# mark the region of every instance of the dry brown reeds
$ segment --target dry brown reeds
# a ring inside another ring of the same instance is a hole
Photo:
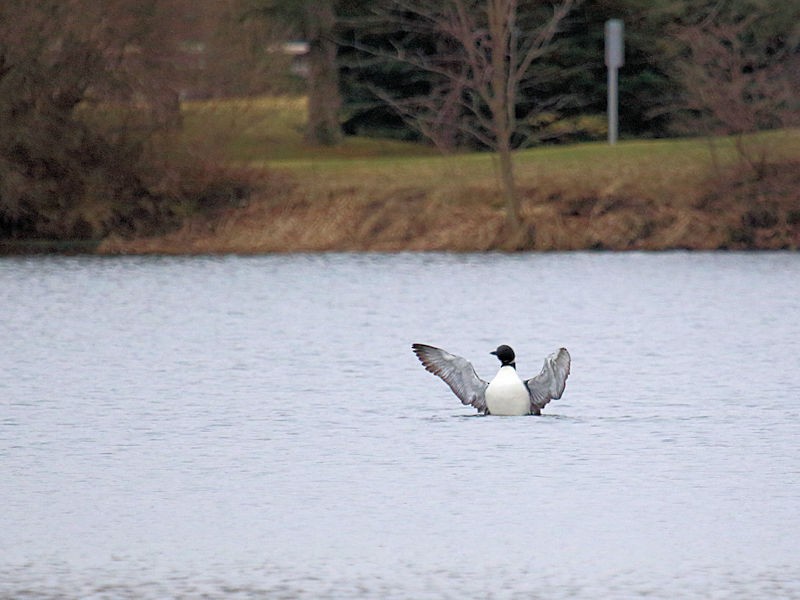
[[[396,251],[579,250],[592,249],[625,250],[788,248],[800,247],[800,171],[796,163],[776,167],[774,178],[737,184],[731,179],[726,185],[669,202],[624,193],[576,195],[555,192],[542,197],[539,190],[525,188],[522,215],[526,228],[524,240],[509,238],[504,228],[505,218],[492,190],[468,189],[469,199],[457,203],[420,186],[388,190],[383,195],[364,197],[357,187],[332,193],[328,197],[308,199],[300,185],[279,200],[265,197],[251,201],[247,207],[226,209],[213,216],[198,216],[188,219],[180,229],[159,238],[127,240],[112,238],[102,243],[102,253],[239,253],[349,251]]]

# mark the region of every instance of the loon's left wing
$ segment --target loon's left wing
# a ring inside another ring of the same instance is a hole
[[[540,414],[541,409],[553,399],[558,399],[562,396],[570,370],[571,358],[566,348],[561,348],[545,359],[541,372],[536,376],[525,381],[531,400],[531,413]]]

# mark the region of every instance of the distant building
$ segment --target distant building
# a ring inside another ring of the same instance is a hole
[[[304,78],[309,77],[309,66],[307,57],[309,50],[309,46],[308,42],[302,41],[291,41],[283,44],[281,48],[282,52],[292,57],[290,71],[295,75]]]

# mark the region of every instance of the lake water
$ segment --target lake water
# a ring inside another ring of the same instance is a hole
[[[572,254],[352,254],[185,258],[32,257],[0,259],[0,598],[627,598],[800,598],[800,253],[643,254],[576,253]],[[542,417],[481,417],[459,403],[443,382],[423,370],[409,348],[412,341],[438,345],[472,360],[478,373],[488,380],[499,366],[489,352],[502,342],[514,346],[521,375],[537,374],[545,356],[563,344],[572,352],[572,371],[563,399],[550,403]]]

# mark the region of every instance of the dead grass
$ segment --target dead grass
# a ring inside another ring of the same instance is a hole
[[[188,218],[181,229],[159,238],[131,240],[109,239],[100,246],[103,253],[245,253],[350,250],[447,250],[532,249],[536,250],[800,247],[800,206],[797,162],[800,158],[800,131],[759,133],[759,140],[770,145],[774,175],[758,182],[741,168],[732,139],[715,139],[719,171],[715,173],[706,139],[627,141],[612,147],[599,143],[539,148],[516,153],[517,183],[523,199],[524,243],[514,242],[503,229],[504,220],[493,155],[480,153],[444,157],[417,145],[350,138],[341,149],[316,149],[305,146],[300,135],[302,100],[281,99],[260,104],[192,104],[186,109],[187,139],[200,144],[214,138],[231,160],[280,174],[279,181],[252,199],[246,207],[226,209],[214,218]]]

